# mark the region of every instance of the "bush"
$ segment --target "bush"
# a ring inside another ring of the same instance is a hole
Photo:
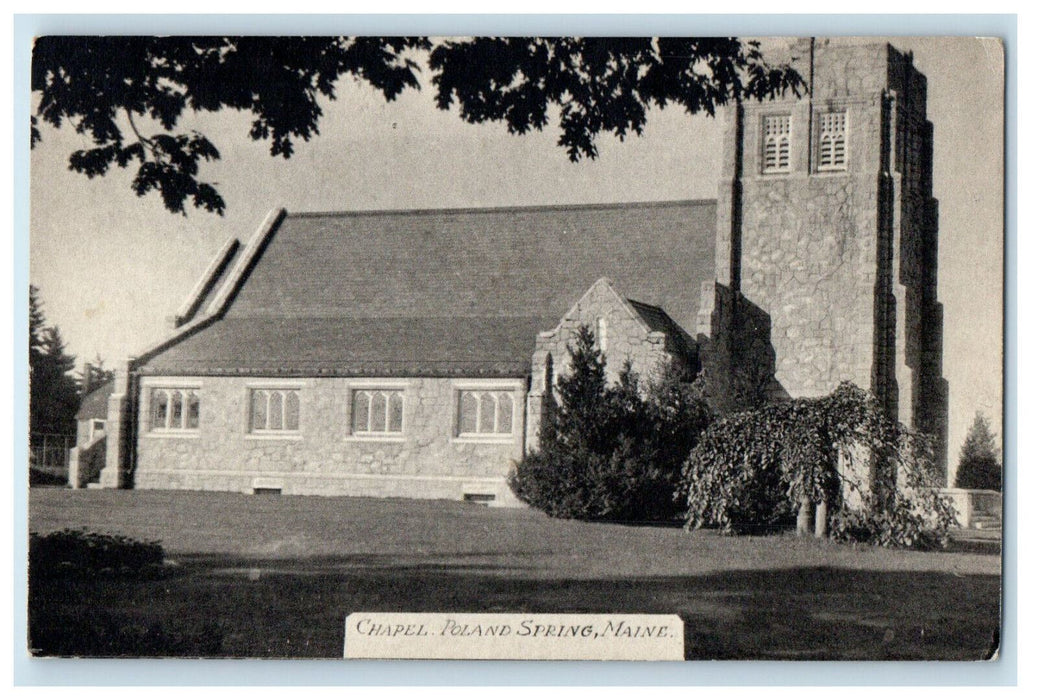
[[[849,383],[842,384],[829,396],[791,401],[725,417],[710,426],[690,454],[683,473],[688,490],[687,527],[717,527],[728,533],[780,527],[791,521],[803,502],[828,505],[827,531],[834,539],[892,546],[918,547],[944,544],[955,517],[949,501],[938,493],[929,440],[887,419],[873,396]]]
[[[56,486],[63,487],[68,485],[68,477],[37,469],[30,467],[29,472],[29,483],[30,487],[43,486]]]
[[[530,453],[515,466],[509,485],[520,499],[554,517],[590,520],[649,521],[671,520],[679,515],[683,498],[681,464],[710,420],[710,412],[695,390],[673,371],[642,389],[636,376],[626,366],[617,385],[607,386],[604,358],[596,348],[593,332],[582,326],[570,351],[570,374],[558,379],[558,403],[549,395],[542,418],[539,450]]]
[[[59,577],[82,575],[98,575],[141,576],[159,570],[163,564],[164,552],[159,542],[143,542],[119,535],[109,535],[85,532],[81,530],[67,529],[43,535],[31,532],[29,547],[29,581]]]
[[[71,614],[43,608],[31,611],[29,626],[29,648],[35,656],[146,657],[178,656],[183,657],[210,657],[220,655],[223,645],[223,634],[218,625],[211,623],[196,631],[170,630],[165,624],[158,622],[144,623],[92,608],[86,608]]]
[[[124,536],[100,534],[70,529],[44,534],[31,533],[29,545],[29,648],[34,655],[107,657],[112,656],[215,656],[222,651],[223,635],[217,625],[211,623],[198,630],[176,630],[159,621],[144,623],[137,619],[113,614],[76,601],[82,586],[93,586],[98,579],[113,578],[132,581],[147,579],[162,574],[164,553],[160,543],[138,541]]]

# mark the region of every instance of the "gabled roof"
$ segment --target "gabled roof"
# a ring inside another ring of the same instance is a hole
[[[673,344],[672,348],[683,354],[690,354],[694,347],[694,341],[690,333],[677,324],[662,308],[637,301],[629,298],[625,300],[651,330],[663,333],[667,336]]]
[[[111,380],[96,387],[83,397],[76,415],[76,420],[106,419],[108,411],[108,400],[114,390],[114,380]]]
[[[230,274],[234,262],[238,259],[242,247],[236,237],[228,240],[214,258],[185,303],[181,307],[174,317],[176,326],[181,326],[192,320],[212,299]]]
[[[664,307],[685,329],[694,327],[701,281],[714,279],[715,204],[712,200],[676,202],[516,208],[291,214],[270,218],[270,229],[237,253],[219,291],[205,292],[219,316],[143,362],[142,371],[154,374],[207,373],[480,376],[519,376],[527,371],[537,331],[548,330],[596,279],[608,275],[622,290],[651,306]]]

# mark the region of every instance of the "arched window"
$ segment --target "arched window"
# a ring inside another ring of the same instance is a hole
[[[404,391],[397,389],[361,389],[354,391],[352,403],[351,432],[355,435],[387,435],[403,433]]]
[[[847,166],[847,116],[845,112],[832,112],[819,115],[818,148],[818,171],[844,170]]]
[[[459,418],[458,422],[459,430],[459,434],[474,434],[478,433],[479,400],[477,392],[465,391],[461,393],[459,404]]]
[[[192,390],[186,393],[185,428],[190,429],[198,429],[200,420],[200,406],[198,393]]]
[[[199,429],[200,415],[200,402],[198,389],[189,389],[162,387],[155,387],[150,390],[149,397],[149,430],[154,431],[193,431]]]
[[[387,421],[387,398],[385,393],[380,391],[371,392],[370,414],[368,432],[385,432]]]
[[[458,408],[458,436],[510,435],[513,429],[514,401],[513,393],[509,391],[475,390],[459,391]]]
[[[162,389],[153,389],[151,393],[151,426],[152,430],[168,429],[168,411],[169,399],[168,390]]]
[[[264,429],[278,431],[283,429],[283,393],[279,391],[271,391],[267,393],[268,404],[267,415],[267,424]]]
[[[369,419],[370,411],[369,411],[371,396],[370,392],[364,391],[356,391],[354,395],[352,415],[353,419],[353,428],[354,432],[368,432],[370,424]]]
[[[768,115],[763,118],[762,135],[762,173],[782,173],[791,171],[791,120],[790,115]]]
[[[293,391],[285,393],[284,402],[284,430],[297,431],[299,428],[299,401],[298,392]]]
[[[260,388],[251,390],[250,432],[257,433],[282,433],[299,432],[299,390],[292,388]]]

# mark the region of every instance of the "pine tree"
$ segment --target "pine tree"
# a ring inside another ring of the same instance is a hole
[[[1002,467],[994,435],[987,420],[981,413],[977,412],[962,448],[956,477],[955,486],[959,488],[976,489],[1001,490],[1002,484]]]
[[[42,304],[39,299],[39,289],[33,285],[30,285],[29,294],[29,342],[30,358],[38,357],[42,341],[42,337],[46,322],[42,308]],[[31,362],[29,366],[33,366]]]
[[[590,329],[583,325],[568,348],[569,366],[556,383],[557,400],[546,401],[541,427],[539,448],[519,461],[509,483],[520,499],[554,517],[629,521],[668,520],[678,515],[680,502],[675,496],[680,487],[681,465],[711,419],[706,405],[689,387],[663,382],[650,382],[643,388],[628,362],[613,385],[606,381],[605,360]]]
[[[602,402],[606,391],[605,358],[596,346],[594,333],[587,326],[581,326],[578,330],[574,345],[569,347],[570,361],[570,373],[559,378],[557,386],[559,405],[553,426],[557,433],[557,437],[570,445],[594,450],[602,444]]]
[[[68,353],[59,329],[55,326],[47,326],[37,287],[30,286],[29,334],[30,372],[30,432],[75,435],[75,415],[79,405],[77,384],[72,372],[75,366],[75,357]]]

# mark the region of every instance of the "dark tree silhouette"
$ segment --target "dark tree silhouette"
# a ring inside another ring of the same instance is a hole
[[[39,298],[39,290],[34,285],[30,285],[29,294],[29,341],[30,367],[34,367],[41,352],[43,334],[46,324],[45,316],[42,309],[42,303]]]
[[[75,364],[75,357],[68,354],[59,329],[54,326],[47,326],[37,288],[30,286],[30,433],[52,433],[70,435],[75,434],[75,415],[80,405],[76,381],[72,374]]]
[[[98,353],[93,361],[86,362],[83,370],[77,379],[78,391],[81,398],[98,387],[110,381],[114,380],[115,376],[114,370],[106,368],[104,361]]]
[[[39,38],[34,46],[31,87],[39,103],[30,128],[33,146],[41,139],[40,121],[62,128],[66,123],[92,139],[94,147],[71,153],[68,167],[89,177],[104,176],[112,165],[137,168],[132,187],[139,197],[157,190],[169,212],[184,214],[185,204],[222,214],[226,205],[214,184],[199,179],[200,163],[221,158],[218,149],[203,133],[176,129],[184,112],[214,112],[229,108],[253,113],[248,137],[269,142],[271,156],[291,157],[296,139],[308,140],[319,133],[320,98],[335,99],[337,81],[347,76],[370,85],[391,101],[407,88],[420,88],[421,64],[429,65],[437,107],[447,110],[458,104],[461,117],[469,122],[503,121],[512,134],[544,129],[556,114],[560,131],[559,143],[573,160],[596,157],[595,137],[604,131],[621,138],[642,132],[650,106],[681,105],[687,112],[713,114],[717,106],[739,99],[763,99],[804,84],[791,66],[768,66],[755,43],[731,38],[482,38],[434,42],[417,37],[92,37],[52,36]]]
[[[430,59],[438,107],[448,110],[455,101],[460,105],[462,118],[469,122],[504,121],[510,132],[520,134],[547,126],[551,109],[557,107],[560,132],[558,144],[566,149],[571,161],[598,156],[594,138],[603,131],[622,139],[631,133],[641,135],[650,106],[680,105],[690,114],[704,112],[713,116],[717,107],[739,99],[763,99],[804,86],[798,74],[789,66],[771,67],[766,63],[757,43],[730,38],[622,38],[482,38],[445,42],[432,49]]]
[[[987,419],[978,411],[968,433],[960,453],[960,459],[956,475],[955,486],[959,488],[1001,490],[1002,486],[1002,466],[994,435]]]

